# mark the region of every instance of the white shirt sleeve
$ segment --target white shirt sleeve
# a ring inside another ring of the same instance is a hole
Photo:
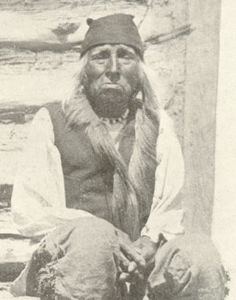
[[[184,181],[184,165],[182,153],[180,145],[174,131],[172,121],[165,111],[161,111],[160,118],[160,133],[158,139],[156,150],[158,164],[155,175],[155,187],[153,201],[150,214],[146,224],[142,230],[141,235],[145,235],[150,237],[155,243],[159,240],[159,235],[163,234],[166,239],[169,240],[183,233],[184,231],[182,224],[183,218],[183,211],[181,207],[181,203],[175,204],[176,197],[182,186]]]
[[[42,107],[35,116],[32,122],[31,128],[25,148],[18,166],[13,189],[12,200],[12,213],[14,222],[19,232],[25,236],[36,236],[45,234],[59,225],[71,219],[92,215],[84,211],[66,208],[64,185],[64,180],[62,171],[60,155],[58,150],[54,143],[54,136],[53,127],[48,110]]]

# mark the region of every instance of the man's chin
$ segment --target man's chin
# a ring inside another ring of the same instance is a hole
[[[123,88],[121,86],[114,84],[108,84],[110,85],[105,85],[100,89],[99,94],[100,97],[105,96],[105,97],[110,96],[117,97],[117,96],[121,97],[125,97],[125,94]]]
[[[100,117],[115,118],[120,117],[127,110],[129,101],[128,97],[124,93],[119,90],[110,89],[106,89],[95,98],[94,97],[91,103],[94,110]]]

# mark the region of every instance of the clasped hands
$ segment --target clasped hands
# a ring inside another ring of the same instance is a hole
[[[144,278],[144,274],[148,267],[153,264],[155,255],[159,244],[153,242],[150,238],[146,236],[142,236],[137,240],[133,243],[123,236],[120,236],[119,239],[120,250],[119,269],[119,281],[124,282],[129,282],[133,283]]]

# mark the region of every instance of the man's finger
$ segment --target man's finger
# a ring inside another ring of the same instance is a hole
[[[128,245],[121,241],[120,244],[121,251],[125,254],[125,256],[132,260],[136,262],[138,266],[144,268],[146,264],[145,260],[142,256],[142,255],[138,253],[136,249],[131,245]]]
[[[135,274],[132,276],[136,279],[134,280],[143,280],[144,279],[144,275],[137,270],[135,270],[133,274]]]
[[[126,282],[130,280],[130,275],[131,274],[127,273],[124,272],[120,274],[119,281],[122,282]]]
[[[127,272],[128,270],[128,269],[130,262],[121,251],[120,256],[120,266],[122,270],[123,271]]]
[[[134,261],[130,262],[130,263],[128,267],[128,271],[129,273],[133,273],[137,268],[137,263]]]
[[[143,280],[144,278],[143,274],[142,274],[137,270],[132,274],[124,272],[121,273],[119,277],[119,281],[122,282],[127,282],[134,283],[139,280]]]

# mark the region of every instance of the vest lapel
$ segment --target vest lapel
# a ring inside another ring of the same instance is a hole
[[[118,149],[123,159],[127,166],[129,165],[130,159],[133,152],[133,150],[135,139],[135,120],[133,119],[129,121],[123,129],[120,134],[120,141]]]

